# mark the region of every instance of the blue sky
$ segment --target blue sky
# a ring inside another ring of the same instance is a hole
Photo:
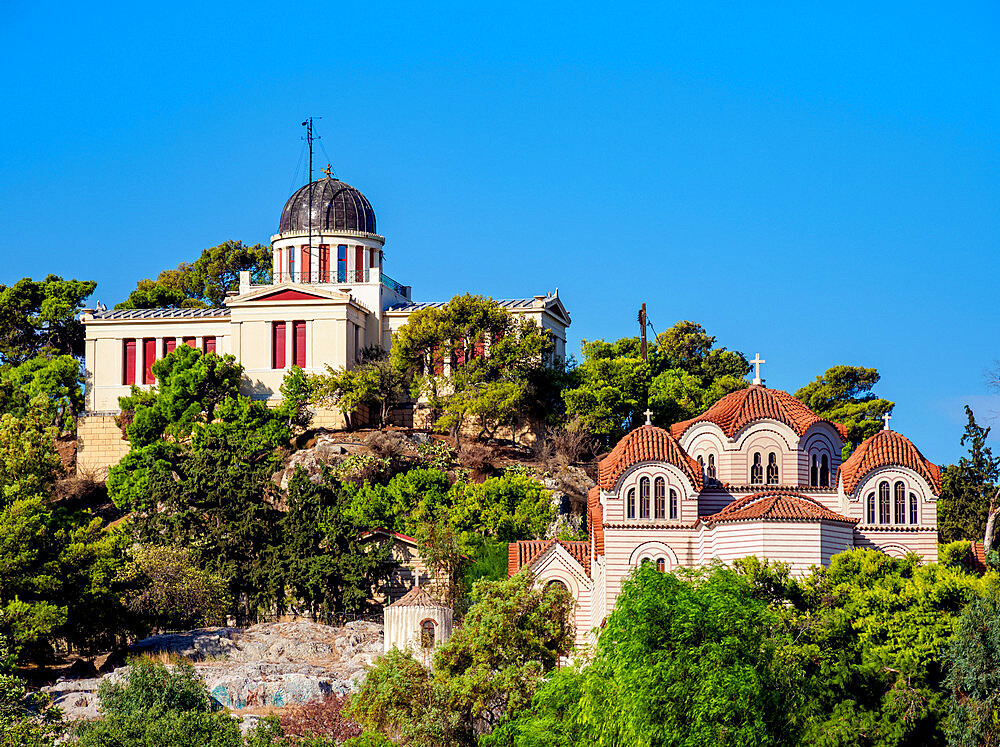
[[[903,4],[604,3],[199,5],[0,3],[0,62],[4,83],[4,114],[0,119],[0,221],[4,227],[1,283],[52,273],[100,281],[95,297],[112,306],[135,284],[228,238],[267,243],[296,179],[303,116],[323,116],[316,126],[337,175],[369,196],[387,243],[386,270],[423,300],[444,300],[466,290],[506,298],[558,289],[573,317],[569,343],[634,334],[636,310],[643,300],[658,331],[683,318],[700,322],[726,347],[764,356],[767,385],[793,391],[835,363],[875,366],[883,375],[876,392],[897,402],[893,424],[936,462],[956,461],[967,401],[983,422],[996,421],[1000,400],[987,389],[983,373],[1000,354],[995,288],[1000,269],[1000,83],[997,76],[1000,9],[995,3]]]

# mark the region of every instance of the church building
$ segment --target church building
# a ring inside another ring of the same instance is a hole
[[[928,461],[908,438],[889,429],[887,414],[885,428],[860,444],[844,463],[840,458],[847,434],[841,425],[819,417],[791,394],[763,386],[757,357],[757,374],[751,387],[727,395],[697,417],[660,429],[649,422],[626,435],[598,465],[598,479],[588,498],[589,541],[523,541],[509,545],[509,574],[528,566],[541,584],[559,583],[571,592],[576,601],[577,644],[587,643],[613,609],[624,579],[639,563],[653,563],[662,571],[751,556],[787,563],[794,574],[803,574],[813,565],[828,565],[832,556],[850,548],[874,548],[896,558],[914,552],[928,562],[937,561],[937,500],[941,493],[940,467]]]
[[[120,460],[129,448],[114,423],[120,397],[128,394],[132,385],[147,387],[154,383],[152,364],[182,344],[210,352],[233,355],[245,368],[244,394],[258,400],[278,401],[281,382],[293,364],[312,374],[354,365],[365,347],[377,345],[389,351],[393,335],[417,309],[445,304],[412,301],[411,288],[386,275],[384,264],[385,237],[378,235],[374,210],[366,197],[352,186],[328,176],[297,189],[282,208],[278,231],[272,238],[272,280],[263,284],[252,284],[249,271],[241,274],[238,290],[230,294],[222,308],[197,309],[171,308],[85,311],[86,413],[79,425],[78,471],[101,471]],[[555,356],[564,357],[569,315],[556,292],[497,302],[510,313],[531,319],[552,334]],[[318,412],[315,423],[332,427],[344,425],[339,411]]]

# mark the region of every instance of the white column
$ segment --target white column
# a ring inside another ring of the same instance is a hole
[[[293,363],[292,357],[293,351],[292,341],[294,333],[294,326],[292,321],[285,321],[285,369],[289,369]]]

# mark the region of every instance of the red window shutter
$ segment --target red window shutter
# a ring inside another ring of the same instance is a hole
[[[456,347],[455,361],[458,365],[463,365],[466,361],[466,342],[464,338],[461,338]]]
[[[196,338],[194,337],[186,336],[182,338],[182,344],[186,345],[193,348],[196,347]]]
[[[301,368],[305,368],[306,358],[306,326],[305,321],[292,321],[293,332],[292,345],[292,352],[293,364]]]
[[[123,385],[130,385],[135,384],[136,362],[136,339],[125,339],[123,342],[123,357],[122,380]]]
[[[370,248],[369,267],[373,269],[377,267],[377,250],[374,248]]]
[[[302,262],[301,275],[302,279],[301,282],[309,282],[311,279],[310,246],[306,246],[302,248]]]
[[[355,282],[364,282],[364,247],[360,245],[356,246],[355,259]]]
[[[285,366],[285,322],[272,322],[272,368],[277,369],[283,369]]]
[[[167,355],[174,351],[176,348],[177,343],[176,338],[164,338],[164,347],[165,355]]]
[[[330,282],[330,245],[320,245],[319,252],[319,275],[320,282]]]
[[[216,336],[207,336],[203,338],[203,353],[216,353]]]
[[[157,340],[154,338],[144,338],[143,343],[143,384],[153,384],[155,381],[152,370],[152,366],[156,359],[156,346]]]

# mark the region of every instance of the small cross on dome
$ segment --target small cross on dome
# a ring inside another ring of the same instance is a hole
[[[890,430],[889,422],[892,417],[887,411],[882,417],[884,424],[884,430]]]
[[[645,425],[652,425],[651,420],[652,411],[651,410],[647,408],[647,409],[644,413],[646,417],[646,420]]]
[[[760,365],[766,362],[765,360],[760,358],[759,353],[755,353],[755,358],[749,361],[751,363],[755,366],[755,375],[752,383],[755,385],[763,385],[763,380],[760,376]]]

